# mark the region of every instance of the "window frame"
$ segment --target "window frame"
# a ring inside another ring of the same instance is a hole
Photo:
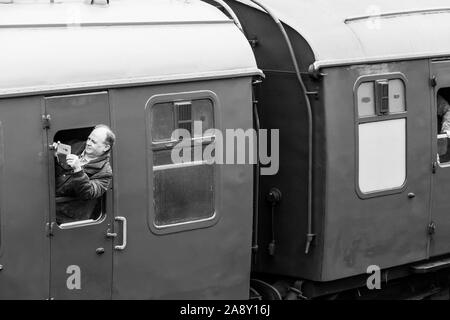
[[[101,210],[100,215],[96,220],[90,219],[81,220],[77,221],[63,223],[61,224],[55,223],[55,224],[58,228],[63,230],[68,229],[72,229],[77,228],[94,225],[100,224],[104,222],[106,220],[107,216],[107,204],[109,193],[110,188],[102,195],[103,196],[97,199],[102,202],[101,206]],[[56,201],[56,197],[54,197],[55,203]]]
[[[400,72],[394,72],[392,73],[387,73],[371,75],[366,75],[358,77],[353,87],[354,123],[355,149],[355,187],[358,197],[362,199],[367,199],[401,193],[405,191],[407,187],[408,175],[408,119],[407,84],[408,82],[406,76]],[[370,192],[364,192],[360,189],[359,178],[359,125],[367,123],[387,121],[398,119],[405,119],[405,178],[403,184],[397,188],[386,189]],[[393,80],[398,79],[403,80],[404,92],[405,111],[385,114],[383,115],[359,116],[358,102],[358,89],[361,84],[365,82],[374,82],[378,80]]]
[[[175,93],[155,94],[148,99],[145,105],[146,136],[147,160],[147,194],[149,194],[147,206],[147,221],[150,231],[155,234],[161,235],[210,227],[214,225],[219,221],[221,216],[219,208],[220,200],[220,193],[221,171],[218,164],[210,164],[214,166],[214,187],[213,194],[214,212],[210,217],[163,225],[158,225],[155,223],[156,219],[156,213],[154,209],[154,179],[153,156],[154,151],[158,151],[163,150],[158,145],[177,143],[172,141],[153,143],[152,136],[152,109],[154,105],[161,103],[173,103],[191,100],[196,100],[207,99],[211,100],[213,109],[213,128],[221,130],[220,102],[216,94],[209,90],[198,90],[200,91],[179,92]],[[185,164],[173,164],[168,166],[176,166],[180,167],[187,166],[192,166],[193,161]],[[215,141],[210,139],[210,143]],[[176,122],[176,116],[173,121]]]

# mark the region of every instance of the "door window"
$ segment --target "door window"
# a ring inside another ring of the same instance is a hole
[[[357,193],[363,198],[400,191],[405,185],[407,168],[406,164],[406,134],[407,114],[405,88],[405,82],[403,76],[395,74],[370,76],[359,79],[355,86],[356,127],[357,143]]]
[[[56,221],[58,225],[65,226],[90,223],[101,220],[105,215],[106,194],[100,198],[90,199],[82,199],[77,195],[77,191],[71,186],[73,185],[72,168],[66,164],[65,154],[55,152],[54,162],[55,174],[55,203]],[[70,146],[70,153],[79,156],[84,149],[85,142],[90,133],[95,128],[91,127],[86,128],[70,129],[58,131],[54,137],[54,142]]]

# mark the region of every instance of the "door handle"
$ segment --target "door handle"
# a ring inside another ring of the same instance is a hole
[[[116,251],[117,250],[123,250],[126,248],[127,242],[127,221],[125,217],[119,216],[117,217],[115,217],[115,221],[121,221],[122,223],[122,243],[121,245],[117,245],[114,247]]]

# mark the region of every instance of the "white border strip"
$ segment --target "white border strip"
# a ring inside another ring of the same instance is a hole
[[[47,85],[19,88],[21,87],[5,89],[0,88],[0,97],[5,97],[26,95],[30,95],[40,93],[50,93],[62,91],[96,89],[108,87],[117,87],[138,86],[171,82],[180,82],[215,79],[234,77],[257,76],[265,77],[263,73],[260,69],[254,68],[247,68],[245,69],[238,69],[222,71],[216,71],[191,74],[179,74],[164,76],[160,76],[132,78],[110,80],[73,83],[58,85]]]

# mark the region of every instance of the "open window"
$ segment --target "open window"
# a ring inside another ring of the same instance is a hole
[[[55,156],[54,160],[55,176],[55,212],[57,224],[63,227],[82,225],[96,222],[102,220],[106,214],[105,210],[106,206],[106,193],[100,198],[86,200],[78,197],[75,191],[70,188],[72,170],[65,162],[65,158]],[[79,156],[84,149],[84,144],[94,127],[81,128],[64,130],[58,131],[54,137],[54,142],[59,142],[71,146],[71,153]]]
[[[387,74],[360,78],[355,85],[355,93],[357,152],[356,156],[357,168],[357,177],[356,188],[358,195],[362,198],[394,193],[402,191],[405,186],[407,169],[406,162],[406,134],[407,114],[405,80],[404,76],[400,74]]]
[[[450,164],[450,148],[449,144],[450,138],[450,88],[441,88],[438,92],[436,96],[436,110],[437,132],[437,161],[439,164],[446,165]]]
[[[210,164],[200,156],[206,148],[213,148],[215,143],[214,135],[205,134],[207,130],[214,128],[215,118],[215,95],[206,94],[166,95],[151,98],[147,105],[148,117],[148,137],[151,151],[149,155],[152,159],[152,176],[148,179],[153,182],[153,201],[151,205],[150,226],[155,233],[165,233],[198,228],[211,225],[217,220],[216,203],[216,194],[217,172],[215,164]],[[171,135],[177,129],[183,129],[189,135],[188,143],[182,147],[178,143],[182,141]],[[182,155],[184,161],[174,162],[172,156],[173,152]]]

